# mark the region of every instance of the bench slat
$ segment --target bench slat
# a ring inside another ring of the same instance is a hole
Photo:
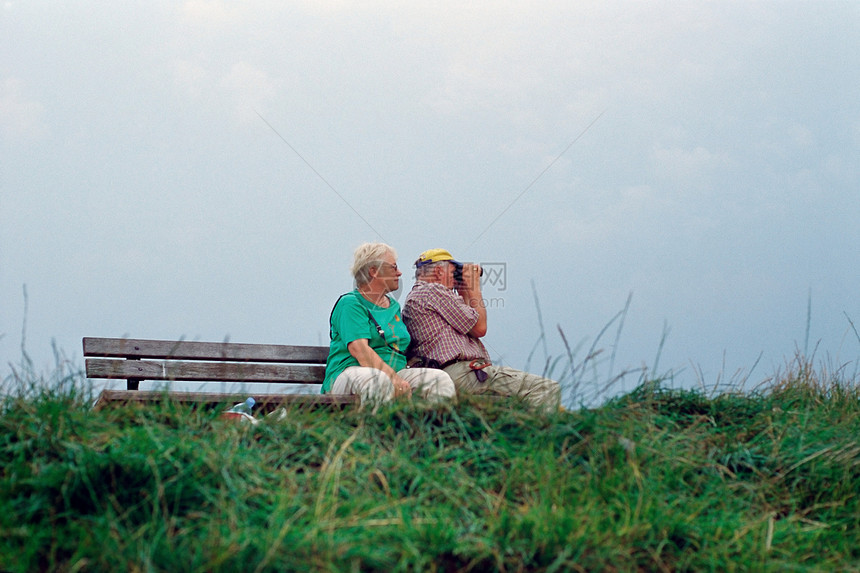
[[[91,358],[86,360],[86,374],[88,378],[182,381],[288,383],[321,383],[324,377],[325,367],[321,365],[293,365],[242,363],[215,363],[168,361],[122,360]]]
[[[244,394],[200,393],[196,392],[171,392],[127,390],[103,390],[100,395],[95,405],[95,409],[100,409],[110,403],[149,403],[162,401],[166,399],[182,403],[219,404],[224,403],[238,403],[244,401],[248,396]],[[357,405],[361,399],[355,395],[307,394],[252,394],[257,402],[254,410],[268,411],[279,405],[313,405],[340,406]]]
[[[220,343],[189,341],[170,341],[114,338],[100,338],[84,337],[83,341],[84,357],[140,358],[163,358],[168,357],[172,359],[254,362],[325,364],[329,350],[326,346],[297,346],[268,344]]]

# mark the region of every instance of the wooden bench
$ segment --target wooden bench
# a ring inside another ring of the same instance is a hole
[[[319,389],[324,378],[325,364],[329,349],[325,346],[297,346],[220,342],[174,341],[84,337],[83,342],[83,353],[86,360],[86,376],[91,379],[126,380],[126,390],[103,390],[96,403],[97,409],[111,402],[150,402],[168,398],[179,402],[202,403],[234,403],[244,401],[249,395],[254,397],[260,409],[269,411],[282,404],[302,404],[341,407],[359,404],[359,396],[320,394]],[[169,387],[176,382],[192,383],[199,382],[254,383],[301,385],[301,393],[276,394],[193,392],[174,391]],[[140,391],[139,386],[142,381],[164,382],[165,390]]]

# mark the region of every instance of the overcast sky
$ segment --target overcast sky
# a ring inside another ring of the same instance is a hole
[[[79,365],[83,335],[297,344],[328,344],[328,313],[337,296],[353,287],[349,271],[353,249],[361,242],[383,240],[397,249],[405,283],[399,300],[412,284],[411,265],[422,250],[444,246],[460,260],[486,263],[495,277],[483,287],[490,306],[487,343],[494,360],[539,371],[546,357],[566,354],[559,327],[580,358],[616,314],[628,309],[600,338],[602,376],[656,362],[677,386],[712,385],[751,371],[751,386],[771,376],[804,349],[833,366],[857,370],[860,340],[850,324],[860,322],[860,7],[857,2],[439,2],[245,1],[49,2],[8,0],[0,4],[0,371],[20,361],[26,297],[26,348],[39,367],[51,365],[51,341]]]

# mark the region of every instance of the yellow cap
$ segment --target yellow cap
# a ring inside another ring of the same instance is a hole
[[[420,267],[426,264],[434,263],[444,261],[449,261],[456,262],[448,251],[444,249],[431,249],[421,253],[415,264],[416,267]]]

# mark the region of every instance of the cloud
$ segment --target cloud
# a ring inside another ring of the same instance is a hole
[[[268,73],[261,69],[245,62],[238,62],[232,66],[230,70],[222,79],[221,85],[232,94],[238,120],[242,123],[246,123],[251,120],[259,121],[255,113],[265,108],[264,104],[275,99],[278,92],[276,85]]]
[[[658,145],[652,150],[655,172],[659,179],[678,186],[686,187],[693,186],[697,187],[708,186],[713,183],[713,176],[721,170],[727,169],[731,162],[727,154],[714,152],[702,146],[697,146],[693,148],[669,147],[663,147]]]
[[[205,85],[209,76],[209,74],[205,68],[197,62],[186,59],[181,59],[173,62],[172,67],[172,72],[174,83],[184,95],[195,101],[200,99],[207,90]]]
[[[205,25],[214,28],[220,28],[231,25],[236,19],[237,13],[240,8],[238,4],[228,3],[218,1],[196,0],[188,0],[182,7],[182,13],[188,21],[194,24]]]
[[[0,135],[6,140],[19,143],[25,143],[38,140],[46,136],[49,130],[45,118],[45,107],[39,102],[27,99],[23,82],[16,78],[10,77],[3,80],[0,84]]]
[[[278,84],[267,71],[246,61],[240,61],[232,64],[225,69],[222,64],[183,58],[174,60],[171,65],[171,72],[174,87],[180,96],[189,100],[198,106],[217,106],[228,105],[235,120],[241,125],[245,125],[250,121],[259,122],[256,112],[265,112],[267,104],[275,100],[279,93]],[[212,101],[213,93],[219,95]]]

